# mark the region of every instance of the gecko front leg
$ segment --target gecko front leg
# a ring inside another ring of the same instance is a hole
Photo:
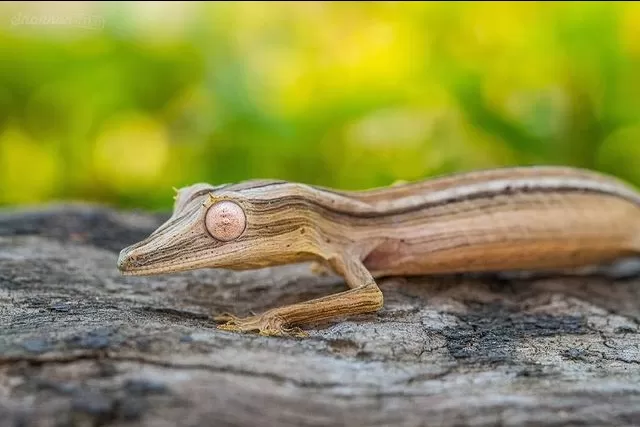
[[[219,329],[240,332],[257,332],[262,335],[279,336],[287,335],[300,336],[306,335],[297,325],[327,320],[338,317],[356,315],[378,311],[383,305],[383,296],[371,274],[363,264],[359,257],[354,254],[348,252],[334,255],[327,260],[336,273],[344,277],[347,285],[350,289],[336,294],[269,310],[262,314],[243,318],[226,315],[218,320],[227,320],[224,324],[218,326]]]

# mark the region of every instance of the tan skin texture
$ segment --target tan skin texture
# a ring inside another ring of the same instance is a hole
[[[312,260],[325,265],[344,278],[348,290],[329,296],[273,309],[259,315],[241,318],[230,315],[218,316],[219,328],[239,332],[256,332],[266,335],[305,335],[298,327],[306,324],[376,311],[383,307],[383,297],[375,278],[441,273],[574,268],[605,262],[637,253],[640,248],[640,198],[633,188],[613,178],[585,170],[557,167],[524,167],[472,172],[361,192],[347,192],[280,181],[256,180],[214,187],[208,184],[195,184],[178,191],[172,216],[146,239],[122,250],[118,263],[120,270],[127,275],[150,275],[204,268],[250,269]]]

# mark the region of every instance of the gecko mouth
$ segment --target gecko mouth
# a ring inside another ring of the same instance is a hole
[[[165,274],[187,271],[205,267],[201,260],[194,259],[187,262],[173,263],[165,261],[161,262],[156,262],[150,261],[144,257],[142,258],[129,248],[125,248],[120,253],[117,262],[117,269],[125,276],[147,276]]]
[[[125,276],[144,276],[153,275],[171,272],[172,270],[169,266],[165,265],[160,266],[148,265],[142,264],[136,260],[134,256],[131,255],[124,250],[120,252],[117,263],[118,270]]]
[[[129,248],[126,248],[119,252],[119,256],[117,262],[117,268],[123,275],[127,275],[131,276],[136,275],[144,275],[146,270],[150,270],[150,268],[142,266],[137,266],[134,257],[131,256]]]
[[[117,268],[123,275],[130,276],[138,276],[158,274],[166,272],[168,269],[166,265],[160,266],[149,265],[146,263],[141,261],[137,255],[135,255],[131,246],[120,251],[117,263]]]

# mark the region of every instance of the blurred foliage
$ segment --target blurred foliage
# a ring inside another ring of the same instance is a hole
[[[172,205],[173,188],[198,182],[224,183],[254,178],[279,178],[347,189],[361,189],[476,168],[540,163],[572,165],[602,170],[640,185],[640,3],[627,2],[344,2],[264,3],[116,2],[0,3],[0,155],[0,205],[76,200],[150,209],[167,209]]]

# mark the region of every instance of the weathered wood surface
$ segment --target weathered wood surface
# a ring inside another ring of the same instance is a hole
[[[0,426],[327,426],[464,426],[640,425],[640,280],[585,277],[514,279],[449,277],[383,281],[381,287],[387,300],[381,313],[314,327],[308,339],[271,338],[218,331],[207,315],[227,311],[243,314],[338,291],[344,286],[337,276],[314,277],[306,264],[246,272],[212,270],[143,278],[123,277],[114,267],[119,249],[146,236],[163,218],[85,206],[66,206],[43,210],[5,211],[0,216]]]

